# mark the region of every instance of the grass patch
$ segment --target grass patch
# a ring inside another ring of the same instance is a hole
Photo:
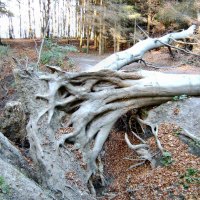
[[[10,52],[10,47],[8,46],[1,46],[0,44],[0,58],[5,57],[3,56],[8,56]]]
[[[174,96],[173,98],[173,102],[174,101],[184,100],[188,98],[189,97],[185,94],[178,96]]]
[[[162,156],[161,161],[161,162],[163,166],[167,166],[171,165],[173,161],[171,153],[167,151],[165,151]]]
[[[187,168],[189,169],[186,169],[186,172],[180,176],[181,182],[182,186],[183,184],[184,189],[188,189],[191,183],[192,184],[200,184],[199,170],[191,168]]]
[[[44,46],[44,50],[42,52],[41,57],[41,61],[40,59],[41,64],[46,64],[55,65],[61,67],[63,66],[64,62],[64,60],[68,61],[69,66],[73,65],[72,64],[72,62],[67,56],[67,54],[70,52],[77,52],[77,51],[76,47],[69,45],[64,46],[60,46],[56,43],[54,43],[50,40],[45,40]]]

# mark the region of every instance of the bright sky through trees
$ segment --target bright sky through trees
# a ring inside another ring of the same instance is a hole
[[[0,37],[3,38],[9,38],[9,26],[13,26],[14,27],[13,32],[13,37],[16,38],[20,38],[20,14],[21,16],[21,31],[22,37],[28,37],[29,35],[29,8],[28,4],[29,0],[2,0],[1,2],[5,3],[6,4],[6,8],[14,14],[14,17],[10,18],[6,16],[1,16],[0,19]],[[40,0],[30,0],[30,8],[31,20],[32,28],[34,29],[36,37],[40,37],[41,31],[40,32],[41,26],[41,19],[42,13],[40,10],[40,3],[39,5]],[[70,15],[69,19],[70,21],[66,20],[66,24],[70,22],[70,31],[69,35],[74,37],[75,33],[75,5],[76,1],[75,0],[72,0],[68,1],[64,1],[69,6],[70,4],[70,12],[65,15]],[[54,10],[56,7],[56,11],[57,23],[59,23],[59,19],[61,19],[64,11],[63,6],[62,1],[63,3],[63,0],[58,0],[56,1],[52,1],[50,8],[50,12],[54,14]],[[45,0],[41,0],[41,2],[46,2]],[[49,23],[52,24],[52,18]],[[66,13],[68,11],[66,10],[65,10]],[[57,35],[57,33],[54,34]]]

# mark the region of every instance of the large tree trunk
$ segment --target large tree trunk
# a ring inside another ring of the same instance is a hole
[[[92,185],[93,175],[98,176],[103,180],[101,162],[96,163],[99,154],[102,149],[112,127],[119,117],[130,110],[140,108],[146,106],[158,104],[171,100],[175,96],[184,94],[189,95],[200,95],[200,75],[164,74],[164,73],[144,71],[133,72],[113,71],[121,68],[124,64],[130,62],[129,55],[124,51],[113,55],[107,59],[110,63],[106,65],[106,58],[102,63],[102,67],[95,66],[92,72],[84,72],[76,73],[66,72],[57,67],[49,67],[52,73],[34,71],[20,67],[15,70],[15,77],[19,94],[24,105],[24,108],[29,117],[29,122],[27,126],[27,132],[30,145],[30,154],[33,162],[38,184],[44,189],[50,192],[53,199],[80,199],[87,200],[96,198],[89,193],[87,183],[91,192],[95,192]],[[148,39],[140,42],[131,48],[134,59],[139,58],[148,50],[162,45],[155,39]],[[174,33],[161,38],[158,40],[167,43],[171,35],[174,38],[186,37],[194,31],[193,25],[188,30],[178,33]],[[122,64],[118,55],[124,55]],[[112,69],[100,70],[96,70],[107,67]],[[68,123],[63,123],[64,118]],[[4,167],[4,162],[0,164]],[[127,52],[131,52],[130,48]]]

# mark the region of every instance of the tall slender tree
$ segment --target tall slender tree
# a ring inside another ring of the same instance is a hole
[[[2,17],[4,15],[8,16],[9,18],[13,16],[13,12],[12,14],[6,7],[6,4],[0,0],[0,17]],[[2,42],[1,38],[1,34],[0,36],[0,45],[4,45]],[[1,28],[1,24],[0,26]],[[10,28],[9,29],[10,31]]]

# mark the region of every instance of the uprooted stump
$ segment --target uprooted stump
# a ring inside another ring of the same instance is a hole
[[[175,96],[184,94],[191,95],[200,95],[200,75],[165,74],[157,72],[140,71],[136,72],[128,72],[108,70],[103,70],[95,72],[88,72],[72,73],[63,71],[59,68],[55,67],[49,67],[53,73],[31,71],[26,69],[19,69],[15,70],[15,76],[19,93],[21,100],[24,104],[24,108],[29,115],[29,122],[27,126],[27,132],[30,145],[30,153],[38,173],[38,182],[46,188],[50,189],[53,193],[56,199],[93,199],[88,190],[87,185],[89,182],[91,191],[95,192],[92,186],[92,175],[98,174],[103,181],[102,170],[102,166],[97,165],[96,161],[101,150],[105,142],[109,135],[110,131],[117,119],[131,109],[136,109],[144,106],[160,104],[169,100]],[[69,119],[66,124],[61,123],[64,117]],[[58,131],[61,128],[68,131],[62,134]]]

